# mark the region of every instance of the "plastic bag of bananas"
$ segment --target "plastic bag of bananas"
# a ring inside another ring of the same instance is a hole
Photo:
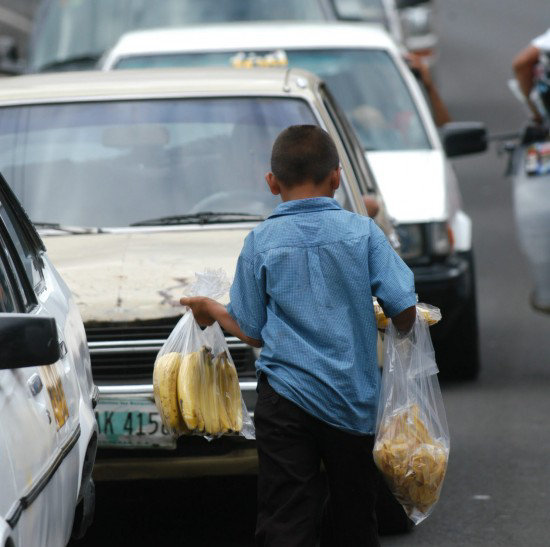
[[[427,321],[419,313],[412,331],[404,336],[399,334],[391,322],[387,327],[384,345],[384,363],[373,454],[375,462],[395,497],[401,503],[410,519],[417,525],[430,514],[439,498],[448,462],[450,440],[442,397],[437,378],[437,369]]]
[[[236,369],[228,349],[223,332],[217,323],[202,330],[195,320],[191,311],[187,311],[176,325],[157,355],[153,373],[153,385],[155,402],[164,425],[174,436],[187,435],[199,435],[212,438],[227,434],[239,434],[250,440],[255,437],[253,423],[242,398]],[[199,278],[201,294],[218,299],[221,295],[215,277],[224,273],[211,272]],[[209,275],[214,280],[208,278],[206,286],[204,280]]]

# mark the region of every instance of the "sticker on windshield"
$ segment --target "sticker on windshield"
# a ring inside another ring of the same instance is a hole
[[[259,55],[253,52],[248,53],[240,52],[230,58],[230,63],[233,68],[245,68],[262,67],[266,68],[273,67],[284,67],[288,66],[288,59],[285,51],[279,49],[275,51],[266,53],[262,55]]]
[[[58,371],[56,365],[40,366],[40,374],[49,395],[58,430],[61,429],[66,422],[69,416],[69,412],[61,379]]]

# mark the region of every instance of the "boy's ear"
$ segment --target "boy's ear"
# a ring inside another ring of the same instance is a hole
[[[279,195],[281,192],[279,183],[277,179],[273,173],[269,171],[265,176],[266,181],[272,194],[275,195]]]
[[[340,184],[340,179],[341,169],[339,166],[338,168],[332,171],[330,177],[331,190],[335,191],[339,188]]]

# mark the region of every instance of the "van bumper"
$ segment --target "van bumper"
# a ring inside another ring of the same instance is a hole
[[[209,441],[200,436],[183,436],[178,439],[176,449],[143,448],[139,446],[122,448],[102,447],[100,439],[93,475],[95,481],[112,481],[152,479],[150,480],[208,476],[256,474],[258,466],[255,441],[238,436],[225,436]],[[126,397],[133,399],[140,396],[149,401],[154,401],[152,385],[100,386],[100,399],[105,400],[111,397],[119,399]],[[240,380],[241,393],[252,418],[256,400],[256,379]]]

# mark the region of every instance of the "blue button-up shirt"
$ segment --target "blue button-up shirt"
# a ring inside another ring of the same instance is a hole
[[[342,209],[336,200],[322,197],[288,201],[280,204],[269,218],[254,229],[246,238],[239,258],[230,296],[229,312],[246,335],[264,341],[261,353],[256,363],[257,373],[265,373],[273,389],[312,415],[338,428],[357,434],[372,434],[375,429],[376,412],[379,389],[376,346],[377,330],[371,296],[377,296],[386,314],[391,317],[416,303],[413,274],[393,249],[384,234],[372,219]]]

